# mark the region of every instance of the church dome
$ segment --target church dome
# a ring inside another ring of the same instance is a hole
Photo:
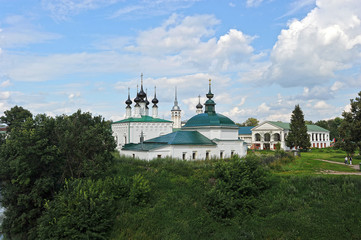
[[[215,113],[203,113],[196,115],[189,119],[185,125],[184,124],[183,128],[192,127],[213,126],[220,126],[237,127],[237,126],[232,120],[225,116],[221,114]]]

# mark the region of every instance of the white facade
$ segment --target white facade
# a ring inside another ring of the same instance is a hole
[[[269,122],[264,122],[260,124],[252,129],[252,149],[275,149],[277,143],[281,143],[280,144],[281,149],[288,150],[292,150],[286,146],[286,142],[285,140],[289,132],[289,128],[287,123],[277,122],[273,122],[267,121]],[[329,131],[325,129],[319,127],[315,125],[307,125],[308,129],[307,133],[309,134],[311,143],[311,147],[321,148],[330,147],[329,135]]]
[[[122,151],[121,154],[131,157],[143,159],[148,161],[157,158],[163,158],[168,157],[180,159],[185,160],[202,160],[214,158],[222,159],[231,157],[235,154],[237,154],[241,157],[247,155],[247,147],[245,146],[243,141],[233,140],[235,141],[214,141],[218,144],[209,146],[199,145],[165,145],[151,151]]]
[[[168,121],[169,122],[133,122],[127,121],[129,122],[124,122],[116,123],[112,124],[112,129],[113,135],[116,141],[117,146],[117,150],[121,150],[122,146],[128,143],[139,143],[142,132],[145,140],[146,140],[167,134],[172,132],[172,122]]]

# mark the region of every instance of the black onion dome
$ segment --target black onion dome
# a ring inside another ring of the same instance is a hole
[[[129,93],[130,89],[128,87],[128,98],[125,102],[128,106],[132,104],[132,102],[130,98],[130,91]]]
[[[152,101],[153,104],[158,104],[159,102],[157,98],[155,96]]]
[[[139,96],[140,99],[141,97],[142,101],[146,96],[146,94],[143,89],[143,85],[141,85],[141,88],[138,94]]]
[[[139,98],[139,92],[134,100],[135,103],[137,103],[141,102],[141,98]]]
[[[156,86],[154,89],[154,97],[152,101],[153,104],[155,105],[159,103],[158,99],[156,97]]]
[[[131,105],[132,103],[131,99],[128,97],[128,99],[124,102],[128,105]]]
[[[198,96],[199,98],[199,102],[196,106],[197,109],[202,109],[203,107],[203,106],[200,102],[200,95]]]

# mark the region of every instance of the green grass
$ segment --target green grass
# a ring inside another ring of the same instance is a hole
[[[347,165],[342,165],[325,162],[316,159],[321,159],[343,163],[344,161],[345,153],[331,152],[324,152],[312,151],[310,152],[302,152],[300,157],[295,159],[295,161],[289,164],[282,166],[282,170],[277,173],[280,174],[294,175],[305,174],[317,174],[323,171],[329,170],[333,171],[348,172],[356,172],[358,171]],[[353,165],[357,165],[361,162],[360,160],[360,156],[355,156],[353,161]]]
[[[275,168],[271,168],[272,173],[269,177],[270,185],[269,189],[255,199],[253,211],[248,213],[240,212],[230,219],[219,220],[214,218],[207,210],[206,199],[208,190],[215,184],[214,173],[216,160],[190,162],[170,159],[162,159],[149,162],[118,157],[116,175],[131,177],[140,173],[150,182],[151,194],[149,202],[143,206],[135,206],[124,200],[119,200],[118,216],[115,221],[111,239],[219,239],[361,239],[361,176],[319,175],[320,170],[347,171],[356,171],[346,166],[322,162],[314,159],[323,159],[335,161],[340,158],[341,163],[344,152],[324,152],[312,151],[303,154],[294,160],[277,162]],[[256,152],[256,154],[267,157],[274,156],[274,152]],[[358,157],[355,162],[360,162]]]

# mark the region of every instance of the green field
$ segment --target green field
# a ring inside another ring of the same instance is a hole
[[[220,189],[228,194],[230,192],[238,194],[228,196],[242,198],[232,200],[219,196],[216,208],[211,208],[209,198],[212,191],[221,179],[217,174],[219,166],[228,166],[231,161],[226,161],[220,165],[217,160],[189,162],[167,159],[154,160],[149,162],[118,157],[117,175],[128,177],[140,174],[149,182],[150,191],[148,200],[143,205],[135,205],[124,199],[120,200],[117,215],[111,235],[111,239],[361,239],[361,176],[348,176],[320,174],[326,170],[349,172],[358,172],[347,166],[323,162],[315,159],[322,159],[343,162],[344,153],[331,150],[317,151],[302,153],[300,158],[293,159],[288,157],[275,158],[273,152],[256,152],[255,154],[266,170],[264,181],[267,187],[254,193],[249,190],[231,188],[250,184],[248,177],[238,173],[231,172],[235,182],[241,179],[241,183],[231,183]],[[215,210],[232,212],[227,217],[220,217],[214,214]],[[360,164],[360,157],[355,157],[353,164]],[[232,182],[232,176],[226,180]],[[248,188],[254,190],[255,186]]]

